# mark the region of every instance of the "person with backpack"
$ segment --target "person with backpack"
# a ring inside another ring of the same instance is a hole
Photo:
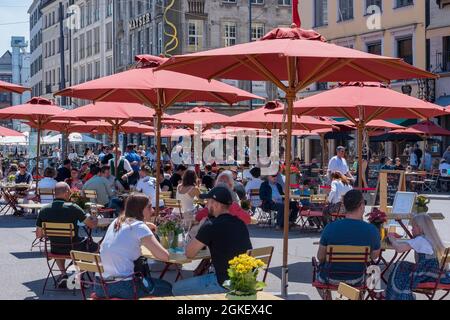
[[[119,148],[114,151],[114,157],[109,161],[109,165],[111,169],[111,175],[113,175],[118,182],[122,185],[125,190],[130,190],[130,186],[128,182],[129,177],[131,177],[134,173],[134,172],[128,160],[122,157],[122,152]],[[115,158],[117,154],[118,159],[117,164],[117,169],[116,167]]]

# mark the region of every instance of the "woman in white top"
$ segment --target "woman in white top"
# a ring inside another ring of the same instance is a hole
[[[332,219],[332,214],[340,213],[342,206],[342,200],[345,194],[349,191],[353,189],[349,182],[348,178],[341,173],[337,171],[331,173],[331,180],[332,178],[331,186],[331,190],[329,194],[327,199],[328,205],[324,208],[323,213],[323,217],[324,215],[323,221],[324,225],[328,224]]]
[[[183,218],[189,220],[193,220],[196,209],[194,205],[194,199],[200,195],[200,192],[197,186],[197,177],[196,173],[192,170],[186,170],[183,175],[181,184],[177,188],[176,199],[180,201]]]
[[[169,257],[168,251],[161,246],[151,229],[156,230],[155,226],[145,222],[150,219],[152,212],[151,201],[145,194],[131,194],[126,200],[124,213],[115,220],[109,227],[100,248],[100,254],[104,270],[102,275],[103,279],[112,281],[123,280],[107,285],[108,298],[114,298],[131,299],[135,298],[135,288],[137,298],[148,296],[167,296],[171,295],[171,286],[168,282],[161,280],[152,278],[147,274],[139,278],[134,277],[134,285],[132,280],[135,268],[135,262],[141,257],[141,245],[148,249],[159,261],[168,261]],[[95,291],[98,298],[105,298],[105,293],[101,285],[96,285]]]
[[[415,252],[415,263],[405,261],[401,261],[396,264],[390,276],[386,291],[386,300],[416,300],[412,290],[417,287],[420,283],[435,283],[440,276],[440,282],[449,284],[450,278],[448,274],[440,274],[441,262],[445,252],[445,247],[434,225],[431,217],[426,214],[419,214],[414,216],[411,221],[413,238],[409,240],[398,240],[395,234],[388,234],[389,240],[397,253],[403,253],[412,250]],[[448,272],[448,264],[444,270],[444,272]]]

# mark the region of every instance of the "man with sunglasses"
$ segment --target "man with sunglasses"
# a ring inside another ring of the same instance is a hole
[[[27,170],[25,163],[20,163],[19,166],[19,172],[16,174],[15,181],[16,184],[31,184],[32,182],[32,176]]]

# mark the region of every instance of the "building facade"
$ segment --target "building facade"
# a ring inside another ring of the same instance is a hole
[[[427,3],[432,1],[392,0],[338,0],[334,1],[322,0],[304,0],[299,2],[302,21],[302,27],[306,29],[314,29],[320,33],[331,43],[375,54],[402,58],[407,62],[423,69],[427,68],[426,40],[427,10]],[[412,86],[412,96],[419,96],[423,90],[416,81],[411,81],[406,84]],[[327,89],[327,84],[319,83],[309,89],[313,91]],[[405,83],[392,83],[393,89],[401,91]]]
[[[427,64],[428,69],[433,72],[439,74],[440,78],[436,80],[435,93],[436,99],[436,103],[443,106],[450,106],[450,1],[437,0],[439,1],[430,1],[430,7],[429,24],[426,33],[428,63]],[[450,128],[450,117],[446,116],[441,118],[441,125],[447,128]],[[450,144],[450,138],[446,136],[444,145],[446,146]]]
[[[64,53],[64,75],[66,87],[71,85],[71,45],[71,30],[65,26],[63,29],[64,45],[60,44],[61,35],[60,28],[60,2],[64,8],[62,10],[64,19],[68,18],[69,14],[69,5],[73,4],[73,0],[42,0],[41,4],[42,24],[42,55],[43,97],[54,100],[59,105],[61,105],[61,97],[54,97],[53,94],[60,90],[61,77],[62,73],[61,68],[61,49]],[[67,101],[65,107],[71,104]]]
[[[29,52],[27,52],[28,44],[25,40],[25,37],[19,36],[14,36],[11,38],[12,60],[12,82],[26,87],[30,87],[29,78],[30,80],[30,65],[31,57]],[[13,94],[12,105],[17,105],[25,103],[31,99],[31,93],[28,91],[21,95],[17,94]]]
[[[29,85],[32,90],[31,94],[33,97],[42,95],[44,91],[43,76],[42,38],[42,21],[41,4],[42,0],[34,0],[29,9],[28,13],[30,16],[30,55],[31,59],[30,70],[30,76]]]
[[[12,55],[10,51],[8,49],[0,58],[0,80],[3,81],[12,83]],[[8,107],[12,105],[12,93],[6,92],[0,92],[0,108],[3,108]]]

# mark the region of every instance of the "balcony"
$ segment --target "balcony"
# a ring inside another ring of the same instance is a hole
[[[205,0],[188,0],[188,13],[191,14],[197,14],[204,15],[205,13],[205,9],[204,11],[205,5]]]

